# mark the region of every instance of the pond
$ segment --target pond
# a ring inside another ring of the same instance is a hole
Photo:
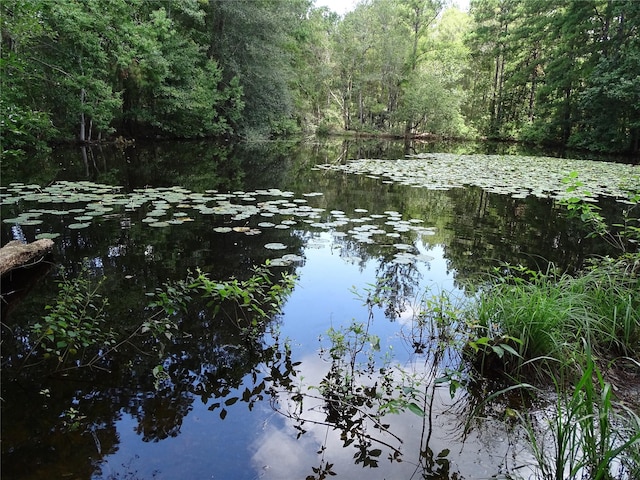
[[[320,143],[275,143],[256,145],[221,145],[185,143],[125,146],[121,148],[57,149],[51,157],[2,174],[2,244],[14,239],[54,238],[54,261],[65,270],[53,269],[3,319],[2,474],[11,479],[71,478],[76,479],[226,478],[243,479],[322,478],[486,478],[514,473],[526,478],[534,460],[506,417],[504,405],[477,412],[483,395],[437,380],[460,367],[456,353],[438,348],[437,317],[423,314],[434,307],[455,310],[473,298],[473,290],[506,263],[544,269],[550,262],[564,270],[576,270],[590,255],[611,253],[607,245],[585,237],[584,225],[562,215],[558,202],[567,186],[560,180],[576,170],[607,218],[618,219],[624,207],[617,200],[617,179],[639,174],[636,166],[596,162],[507,155],[486,156],[486,144],[420,144],[407,154],[402,144],[332,140]],[[151,294],[200,273],[216,281],[247,280],[254,267],[268,263],[273,278],[295,274],[295,285],[279,310],[247,335],[237,318],[198,301],[170,319],[179,328],[163,341],[128,342],[93,365],[55,370],[55,359],[30,363],[25,357],[31,325],[48,313],[63,276],[99,281],[108,324],[123,336],[149,318]]]

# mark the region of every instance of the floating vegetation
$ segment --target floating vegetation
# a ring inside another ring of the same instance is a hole
[[[303,257],[295,254],[286,254],[281,257],[270,260],[270,265],[274,266],[283,267],[289,266],[289,265],[303,261],[304,259]]]
[[[44,232],[36,235],[35,238],[36,240],[43,239],[54,239],[60,237],[60,234],[58,233],[52,233]]]
[[[89,227],[91,224],[88,222],[84,223],[73,223],[68,225],[67,228],[74,230],[83,229]]]
[[[613,197],[622,201],[626,198],[624,181],[636,187],[640,184],[640,166],[596,161],[564,159],[545,157],[487,155],[463,155],[436,153],[411,155],[404,159],[394,160],[360,159],[344,164],[324,164],[315,168],[340,171],[354,174],[384,178],[386,183],[396,183],[409,186],[443,190],[469,186],[478,186],[489,192],[506,195],[521,199],[529,196],[558,198],[579,197],[585,200],[592,200],[600,196]],[[567,184],[562,181],[573,171],[578,171],[581,187],[567,194]],[[390,216],[393,212],[384,212]]]
[[[260,235],[264,229],[287,230],[303,225],[305,230],[330,232],[331,236],[326,239],[312,237],[307,240],[307,249],[333,242],[336,249],[349,241],[365,244],[376,244],[400,252],[394,257],[397,263],[423,262],[412,243],[422,235],[434,235],[434,227],[424,227],[422,219],[403,219],[401,212],[390,210],[381,213],[371,213],[365,208],[355,208],[348,214],[342,210],[327,210],[309,204],[312,199],[323,195],[319,192],[303,193],[298,199],[293,192],[276,189],[262,189],[249,192],[239,191],[228,193],[208,190],[203,193],[192,192],[182,186],[136,189],[126,194],[119,187],[89,182],[69,182],[63,181],[45,187],[15,183],[0,189],[0,204],[14,212],[2,221],[6,224],[21,226],[36,226],[47,222],[47,216],[65,219],[68,230],[87,229],[96,218],[115,219],[126,229],[135,224],[156,228],[172,228],[193,220],[198,215],[206,216],[213,232],[223,234]],[[302,261],[302,257],[286,255],[272,261],[283,266]],[[284,243],[272,242],[263,246],[269,250],[282,250],[288,248]],[[33,233],[41,238],[56,238],[59,234],[37,230]],[[404,244],[399,240],[407,233],[415,235]]]
[[[272,242],[274,243],[268,243],[264,245],[264,248],[271,250],[278,250],[285,249],[288,247],[282,243],[276,242]]]
[[[33,234],[46,235],[49,228],[37,227],[59,217],[70,231],[88,228],[94,219],[115,217],[128,228],[135,224],[158,228],[175,228],[194,219],[205,220],[215,233],[237,235],[258,235],[267,229],[286,235],[288,231],[308,230],[311,235],[304,240],[308,249],[330,241],[333,248],[347,247],[349,242],[380,245],[399,264],[432,261],[431,257],[420,252],[419,242],[432,243],[437,230],[420,218],[403,218],[403,213],[392,209],[381,212],[371,212],[364,208],[321,208],[315,203],[322,193],[316,192],[296,194],[278,189],[258,189],[251,191],[220,192],[212,189],[203,193],[193,192],[181,186],[137,189],[127,193],[120,187],[88,182],[58,182],[48,186],[28,185],[16,183],[0,189],[0,203],[3,207],[4,223],[13,226],[35,227]],[[609,196],[624,202],[625,187],[636,188],[640,182],[640,167],[622,164],[534,157],[482,155],[421,154],[397,160],[355,160],[343,165],[322,165],[317,168],[375,177],[383,182],[430,189],[445,189],[475,185],[488,191],[521,199],[529,196],[562,198],[568,195],[565,179],[576,170],[582,186],[569,194],[593,200],[600,196]],[[287,248],[283,243],[266,243],[265,249],[279,250]],[[287,265],[298,260],[283,257],[275,260]]]

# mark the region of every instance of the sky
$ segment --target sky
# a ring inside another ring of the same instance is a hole
[[[342,15],[353,9],[358,0],[314,0],[317,7],[326,6],[341,15]],[[460,9],[468,11],[469,4],[470,0],[453,0],[452,4],[453,3],[457,4]]]

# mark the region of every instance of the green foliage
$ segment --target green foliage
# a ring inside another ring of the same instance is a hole
[[[637,73],[640,64],[639,5],[633,0],[548,1],[472,0],[470,16],[440,1],[378,0],[360,3],[342,19],[307,0],[214,1],[92,0],[84,1],[10,0],[2,3],[2,73],[3,147],[6,156],[21,157],[25,150],[55,139],[95,142],[113,134],[197,138],[244,133],[264,137],[296,133],[321,125],[353,131],[458,136],[482,135],[558,144],[603,151],[638,151],[640,143],[640,89]]]
[[[570,216],[579,217],[581,221],[585,223],[590,230],[587,236],[597,236],[602,238],[622,252],[632,252],[637,250],[640,243],[640,217],[634,216],[635,212],[640,204],[640,178],[636,176],[629,179],[623,187],[627,197],[626,202],[628,206],[623,212],[623,224],[609,225],[605,218],[600,213],[601,209],[597,204],[583,200],[585,196],[592,196],[589,192],[581,191],[582,196],[571,196],[561,201],[566,208]],[[576,193],[584,187],[584,183],[579,180],[579,172],[573,171],[561,181],[568,186],[567,193]]]
[[[186,311],[192,298],[188,282],[183,280],[169,283],[165,283],[162,287],[157,287],[154,293],[148,294],[153,299],[147,304],[147,309],[154,313],[148,319],[143,322],[139,328],[140,334],[151,334],[156,341],[160,346],[160,355],[163,351],[165,342],[172,342],[178,333],[178,326],[176,318],[180,313]],[[158,380],[162,375],[154,370],[154,377]]]
[[[536,477],[542,480],[558,480],[591,478],[595,480],[634,479],[640,470],[640,458],[637,447],[640,440],[640,420],[636,414],[614,399],[612,385],[604,380],[602,375],[595,363],[587,343],[586,350],[586,363],[584,373],[569,392],[557,384],[557,397],[555,410],[542,426],[538,427],[518,413],[518,416],[526,428],[527,435],[538,466]]]
[[[57,134],[51,123],[50,113],[42,109],[42,105],[30,101],[30,86],[28,82],[35,74],[29,61],[20,54],[18,46],[21,41],[28,43],[43,31],[43,25],[35,19],[39,2],[8,1],[0,3],[0,19],[2,23],[2,46],[0,58],[0,140],[2,160],[6,167],[10,162],[24,159],[27,151],[47,152],[47,142]]]
[[[386,432],[397,439],[383,421],[384,414],[397,413],[405,409],[423,411],[414,401],[420,396],[418,390],[412,387],[417,383],[408,383],[404,385],[396,380],[393,369],[387,364],[380,366],[376,361],[376,356],[380,354],[380,338],[369,333],[370,324],[353,321],[347,326],[339,329],[329,328],[328,335],[331,345],[328,350],[322,350],[321,355],[328,353],[330,369],[319,385],[308,388],[319,391],[325,403],[326,423],[342,431],[341,438],[345,447],[353,445],[356,450],[355,463],[370,467],[377,467],[382,450],[378,448],[372,448],[375,441],[390,447],[387,443],[373,438],[366,430],[367,421],[371,421],[376,429]],[[396,449],[394,455],[400,455]]]
[[[287,296],[291,292],[295,280],[293,276],[283,273],[278,281],[273,281],[272,273],[266,264],[254,268],[250,277],[246,280],[213,281],[199,269],[196,276],[189,275],[186,280],[166,283],[149,295],[146,318],[131,331],[118,334],[108,327],[108,300],[100,295],[100,288],[104,279],[95,281],[86,267],[74,278],[68,278],[64,269],[61,274],[62,278],[58,285],[59,290],[55,303],[46,307],[47,314],[31,326],[31,345],[23,361],[23,366],[31,366],[38,362],[27,363],[32,357],[41,360],[57,358],[57,368],[99,367],[99,362],[124,345],[132,345],[139,350],[150,336],[154,341],[146,346],[161,357],[166,345],[179,337],[179,325],[181,317],[197,297],[204,299],[214,315],[222,311],[247,335],[257,337],[264,331],[265,322],[279,311]],[[166,372],[159,366],[152,372],[158,385],[167,379]]]
[[[502,273],[492,285],[481,293],[471,315],[477,317],[479,331],[484,333],[482,344],[500,348],[511,354],[508,358],[501,357],[499,368],[516,375],[528,374],[524,367],[533,368],[542,377],[554,377],[557,371],[574,372],[584,364],[583,337],[589,340],[592,349],[603,357],[634,355],[640,347],[640,279],[626,259],[616,261],[606,260],[575,277],[564,274],[534,272],[521,267],[509,267],[509,275]],[[490,352],[479,348],[475,350],[486,356]]]
[[[251,276],[246,280],[233,279],[225,281],[216,281],[212,280],[198,268],[196,277],[191,276],[188,280],[188,288],[199,293],[207,302],[207,307],[213,307],[214,315],[221,311],[232,321],[250,333],[261,327],[261,323],[279,311],[287,296],[291,291],[294,285],[295,277],[283,272],[279,280],[274,282],[268,264],[254,267]]]
[[[619,259],[604,258],[592,261],[588,267],[574,276],[558,273],[550,269],[546,272],[533,271],[523,267],[507,266],[505,271],[497,269],[495,281],[481,292],[470,316],[476,319],[481,339],[472,339],[469,344],[484,370],[498,356],[497,369],[521,375],[524,367],[534,368],[544,376],[554,377],[554,370],[559,367],[561,371],[579,369],[584,363],[583,338],[587,340],[591,349],[603,358],[622,356],[635,357],[640,347],[640,285],[638,247],[638,219],[632,216],[640,198],[636,186],[628,191],[629,206],[624,215],[624,223],[610,226],[602,214],[599,206],[584,198],[590,198],[590,192],[585,192],[577,172],[573,172],[563,179],[570,196],[561,201],[571,215],[578,216],[589,229],[588,235],[596,235],[603,238],[624,253]]]
[[[223,74],[216,60],[207,55],[208,40],[205,22],[205,4],[194,0],[158,2],[139,0],[133,3],[120,0],[78,2],[74,0],[21,2],[17,0],[3,3],[2,106],[11,116],[5,124],[4,150],[13,150],[35,145],[37,139],[45,141],[55,138],[85,142],[98,140],[112,133],[150,133],[192,138],[231,134],[238,126],[243,105],[242,88],[237,79],[230,77],[221,85]]]
[[[469,47],[475,52],[473,62],[478,72],[474,79],[470,113],[485,134],[503,138],[514,138],[541,143],[554,143],[600,151],[638,151],[638,132],[639,109],[637,75],[640,47],[636,33],[640,16],[638,3],[632,0],[546,1],[519,2],[512,0],[473,0],[470,7],[476,24],[468,40]]]
[[[0,118],[0,131],[3,135],[0,139],[0,145],[2,149],[0,153],[5,167],[9,166],[12,162],[21,161],[26,157],[27,151],[35,151],[39,153],[45,153],[49,151],[46,141],[55,135],[55,131],[52,127],[48,114],[44,112],[25,109],[10,100],[5,99],[3,92],[12,90],[4,86],[0,91],[0,110],[3,114]],[[0,76],[4,76],[4,72],[0,72]]]
[[[279,125],[294,114],[294,91],[298,81],[294,67],[298,45],[303,44],[306,36],[306,15],[310,5],[306,0],[277,1],[265,0],[247,2],[237,1],[213,0],[208,3],[206,15],[209,54],[217,61],[224,74],[223,85],[236,76],[242,88],[245,107],[244,126],[255,131],[269,133],[271,127]]]
[[[106,308],[108,304],[107,299],[102,298],[99,292],[102,281],[95,282],[90,276],[89,272],[86,268],[81,271],[80,275],[73,279],[67,278],[65,270],[61,271],[61,280],[58,284],[59,291],[55,303],[46,307],[48,313],[39,321],[32,325],[31,331],[35,339],[29,356],[35,351],[42,350],[44,358],[55,357],[61,364],[72,358],[82,357],[84,352],[89,349],[115,345],[115,334],[106,325]]]

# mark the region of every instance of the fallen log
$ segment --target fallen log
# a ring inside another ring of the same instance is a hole
[[[47,259],[53,249],[54,243],[51,239],[41,239],[28,244],[18,241],[10,241],[0,249],[0,312],[3,323],[7,318],[9,313],[15,306],[28,292],[39,279],[46,275],[52,265]]]
[[[51,239],[41,239],[30,243],[25,243],[15,240],[9,242],[0,249],[0,276],[4,277],[5,274],[17,268],[32,266],[43,260],[46,255],[53,249],[54,243]]]

